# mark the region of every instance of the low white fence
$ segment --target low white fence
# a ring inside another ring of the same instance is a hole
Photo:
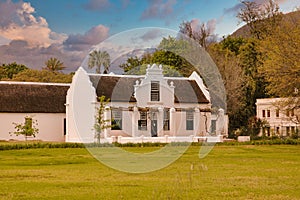
[[[222,135],[214,136],[190,136],[186,137],[180,136],[174,137],[176,136],[166,136],[168,135],[161,137],[143,137],[145,136],[137,137],[130,137],[114,136],[107,138],[105,138],[101,139],[101,143],[111,143],[116,142],[124,144],[127,143],[162,143],[181,142],[205,142],[214,143],[223,142],[223,137]]]

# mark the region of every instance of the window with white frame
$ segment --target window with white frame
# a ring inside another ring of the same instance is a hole
[[[160,101],[160,90],[159,92],[160,86],[159,81],[151,81],[151,101]]]
[[[112,109],[111,112],[111,125],[112,125],[111,129],[114,130],[122,130],[122,110],[120,109]]]
[[[138,130],[146,131],[147,129],[147,112],[143,111],[141,111],[140,114],[140,119],[138,121]]]
[[[186,113],[186,130],[194,130],[194,112],[191,110],[187,110]]]

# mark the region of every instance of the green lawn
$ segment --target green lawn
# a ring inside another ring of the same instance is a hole
[[[176,162],[161,170],[143,174],[131,174],[117,171],[109,168],[100,163],[89,154],[85,148],[61,149],[35,149],[0,151],[0,199],[273,199],[288,199],[300,199],[300,146],[294,145],[277,145],[249,146],[243,145],[241,146],[215,146],[208,156],[202,159],[198,158],[199,147],[193,146]],[[132,151],[148,151],[159,149],[154,147],[135,148],[126,148]]]

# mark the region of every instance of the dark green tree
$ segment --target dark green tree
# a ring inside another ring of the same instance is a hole
[[[67,74],[45,70],[41,70],[27,69],[13,76],[12,81],[16,81],[35,82],[44,82],[63,83],[71,83],[73,74]]]
[[[188,44],[182,39],[177,39],[169,36],[168,38],[163,38],[159,45],[157,50],[153,54],[145,53],[141,58],[135,57],[128,58],[126,62],[119,66],[124,70],[125,74],[129,71],[137,71],[137,69],[145,69],[145,67],[141,67],[142,65],[153,64],[163,64],[164,74],[170,76],[189,76],[193,71],[197,71],[194,66],[189,63],[184,57],[183,59],[184,53],[184,49],[188,48]]]
[[[7,64],[2,64],[2,66],[0,66],[0,81],[3,77],[3,79],[12,79],[13,76],[27,69],[28,69],[25,65],[21,64],[18,64],[15,62]]]

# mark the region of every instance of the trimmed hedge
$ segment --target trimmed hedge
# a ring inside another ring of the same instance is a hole
[[[217,145],[221,145],[219,146],[226,145],[300,145],[300,139],[284,138],[286,139],[275,138],[277,139],[272,139],[258,140],[254,140],[246,142],[239,142],[235,141],[231,142],[218,143]]]
[[[47,148],[85,148],[84,144],[78,143],[46,143],[39,142],[35,143],[6,143],[0,144],[0,151],[3,150],[11,150],[28,149]]]
[[[7,150],[31,149],[44,148],[81,148],[104,147],[163,147],[167,145],[166,143],[128,143],[124,144],[116,143],[111,144],[109,143],[100,143],[102,144],[94,143],[87,144],[79,143],[46,143],[42,142],[28,143],[14,143],[6,142],[4,143],[0,143],[0,151]],[[285,138],[287,139],[281,139],[259,140],[254,140],[247,142],[241,142],[233,141],[229,142],[217,143],[216,145],[221,146],[225,146],[227,145],[231,146],[248,145],[300,145],[300,139]],[[214,143],[196,143],[178,142],[170,143],[170,146],[190,146],[188,145],[194,146],[211,145],[215,145]]]

